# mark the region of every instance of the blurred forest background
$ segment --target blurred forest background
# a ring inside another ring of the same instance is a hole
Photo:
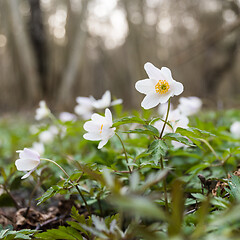
[[[36,107],[40,99],[45,99],[53,109],[64,110],[71,110],[76,103],[74,99],[78,96],[87,96],[92,95],[98,99],[108,88],[116,98],[123,98],[125,107],[139,107],[143,96],[135,90],[134,85],[137,80],[143,79],[147,76],[143,68],[145,62],[150,61],[158,67],[167,66],[172,70],[173,77],[185,85],[184,96],[194,95],[204,99],[213,106],[239,106],[240,99],[240,0],[0,0],[0,111],[12,111]]]

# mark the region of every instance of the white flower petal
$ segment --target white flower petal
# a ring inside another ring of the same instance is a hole
[[[101,136],[100,132],[98,133],[85,133],[83,136],[84,139],[92,141],[97,141],[101,140]]]
[[[68,122],[77,120],[76,119],[76,115],[68,112],[61,112],[59,115],[59,119],[63,122]]]
[[[78,104],[91,106],[93,101],[94,100],[90,97],[77,97],[76,100]]]
[[[15,162],[15,164],[17,168],[17,170],[22,171],[27,171],[31,170],[35,168],[40,164],[40,160],[28,159],[17,159]]]
[[[21,179],[25,179],[31,175],[31,174],[35,169],[36,168],[33,169],[25,174],[25,175],[21,177]]]
[[[159,100],[160,103],[163,104],[167,102],[171,96],[171,92],[169,92],[165,94],[162,94]]]
[[[181,97],[179,100],[179,104],[177,108],[179,109],[181,113],[187,116],[190,116],[195,114],[201,109],[202,105],[202,101],[201,99],[197,97],[192,96],[190,97]]]
[[[44,144],[40,142],[34,142],[32,145],[31,151],[32,150],[39,152],[38,153],[42,155],[44,153],[45,149]]]
[[[174,94],[175,96],[176,94],[176,96],[181,94],[182,93],[184,89],[183,84],[174,80],[173,79],[174,83],[172,86],[172,90]]]
[[[168,103],[163,103],[165,104],[160,104],[158,110],[159,115],[163,116],[164,115],[166,114],[168,107]],[[170,112],[173,108],[173,107],[171,103],[170,106]]]
[[[93,122],[94,121],[99,122],[104,122],[105,121],[105,117],[102,116],[96,113],[94,113],[91,118]]]
[[[240,121],[235,121],[230,127],[230,131],[234,137],[239,138],[240,138]]]
[[[84,129],[85,130],[89,132],[101,131],[100,130],[101,126],[101,122],[90,121],[86,121],[88,122],[84,123],[83,127]]]
[[[103,128],[101,136],[102,139],[109,139],[113,136],[114,136],[116,128],[112,128],[106,127],[108,128]]]
[[[103,109],[110,106],[111,102],[111,94],[109,90],[107,90],[104,94],[101,99],[97,100],[94,103],[93,101],[93,106],[97,109]]]
[[[111,106],[118,105],[123,103],[123,100],[121,99],[117,99],[111,102]]]
[[[172,76],[171,71],[170,69],[166,67],[162,67],[161,70],[165,77],[169,80],[173,80]]]
[[[111,111],[107,108],[105,111],[105,119],[110,126],[111,128],[112,124],[112,115]]]
[[[150,79],[143,79],[145,80],[140,80],[136,82],[135,87],[137,90],[138,91],[141,93],[147,94],[151,94],[155,93],[155,85],[157,84],[158,80]]]
[[[105,101],[103,102],[109,102],[110,104],[111,98],[111,94],[109,90],[108,90],[103,94],[102,99],[103,100]]]
[[[144,68],[148,75],[150,79],[160,80],[164,80],[164,76],[161,71],[160,69],[159,69],[149,62],[147,62],[144,66]]]
[[[149,109],[154,107],[158,105],[160,102],[159,94],[158,93],[154,93],[156,94],[146,95],[141,104],[141,106],[145,109]]]
[[[98,149],[101,149],[105,144],[106,146],[106,144],[108,141],[108,139],[107,139],[100,141],[98,147]]]
[[[23,148],[25,149],[19,153],[19,157],[21,158],[32,159],[39,161],[40,160],[40,156],[39,153],[33,150],[27,148]]]

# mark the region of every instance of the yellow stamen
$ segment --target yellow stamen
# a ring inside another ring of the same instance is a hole
[[[165,80],[159,80],[157,84],[155,85],[155,89],[156,93],[162,94],[167,93],[170,87],[168,82]]]
[[[100,130],[100,133],[102,133],[103,125],[102,123]]]

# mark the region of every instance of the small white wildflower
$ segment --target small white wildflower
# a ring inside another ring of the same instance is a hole
[[[117,128],[112,128],[112,124],[113,124],[112,120],[112,116],[111,111],[107,108],[105,111],[105,117],[95,113],[92,115],[91,120],[86,122],[83,127],[89,133],[84,134],[83,137],[88,140],[95,141],[99,141],[100,139],[100,142],[98,146],[98,149],[102,148],[115,133],[115,129]]]
[[[165,104],[160,104],[158,108],[158,112],[160,116],[162,116],[166,114],[168,107],[168,103],[163,103]],[[173,109],[173,107],[171,103],[170,105],[170,111],[174,110]]]
[[[74,112],[85,120],[91,119],[90,118],[93,113],[93,101],[94,101],[92,97],[77,97],[76,100],[78,104],[75,106],[74,111]]]
[[[167,123],[166,125],[163,134],[175,132],[178,127],[185,128],[189,127],[188,126],[189,120],[185,115],[181,114],[179,110],[177,109],[174,110],[169,112],[168,123],[173,127],[170,127]],[[162,128],[164,124],[164,122],[160,120],[154,123],[154,125],[161,133]]]
[[[135,84],[135,88],[141,93],[146,94],[146,95],[141,104],[141,105],[144,109],[148,109],[152,108],[156,106],[160,103],[162,104],[167,102],[169,98],[174,96],[175,95],[180,95],[183,91],[183,87],[182,83],[175,81],[172,77],[170,69],[166,68],[167,67],[162,67],[161,70],[157,68],[152,64],[148,62],[144,66],[146,72],[147,72],[149,79],[140,80]]]
[[[240,138],[240,121],[235,121],[230,127],[230,131],[235,138]]]
[[[59,119],[63,122],[72,122],[76,120],[76,115],[68,112],[61,112],[59,115]]]
[[[193,96],[189,97],[182,97],[179,99],[179,103],[180,103],[177,108],[179,109],[181,113],[187,116],[190,116],[196,114],[201,109],[202,105],[202,100],[200,98]]]
[[[37,152],[41,155],[44,154],[45,148],[43,143],[39,142],[34,142],[32,145],[32,147],[30,149]]]
[[[111,101],[111,94],[109,90],[107,90],[103,95],[101,99],[97,100],[96,101],[93,97],[92,100],[93,98],[93,103],[92,103],[94,108],[99,109],[104,109],[111,106],[120,104],[122,103],[122,99],[118,99],[112,102]]]
[[[40,154],[37,152],[33,150],[26,148],[23,149],[25,150],[18,150],[19,156],[20,158],[15,161],[15,164],[17,168],[17,170],[22,171],[29,171],[20,179],[24,179],[26,178],[37,168],[40,163]]]
[[[54,135],[51,131],[48,130],[46,130],[42,132],[38,135],[39,139],[40,142],[45,144],[52,143],[55,137],[55,133]]]
[[[47,106],[45,101],[43,100],[39,102],[39,108],[36,109],[36,113],[35,118],[36,120],[40,120],[45,118],[49,116],[51,112],[49,108]]]

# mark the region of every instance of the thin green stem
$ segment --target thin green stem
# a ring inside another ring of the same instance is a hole
[[[54,161],[50,159],[44,158],[39,159],[42,160],[50,162],[56,165],[57,167],[58,165],[58,169],[59,167],[62,171],[67,177],[67,178],[71,178],[70,177],[67,173],[59,164]]]
[[[168,103],[167,113],[166,116],[163,127],[160,134],[159,138],[161,139],[166,125],[167,123],[168,118],[170,110],[170,99],[172,98],[169,98]]]
[[[129,164],[129,163],[126,151],[125,147],[122,140],[118,134],[116,133],[115,133],[118,138],[120,141],[124,152],[127,165],[128,168],[130,173],[132,173],[132,171],[128,164]]]
[[[31,207],[32,200],[33,196],[37,190],[38,188],[41,184],[40,179],[39,179],[37,184],[35,186],[33,190],[30,195],[27,209],[25,213],[25,218],[26,218],[28,214]]]
[[[206,144],[211,151],[213,153],[217,160],[218,159],[219,161],[219,157],[213,148],[208,142],[209,141],[204,140],[206,139],[199,138],[199,140]]]
[[[165,202],[165,208],[167,212],[168,214],[169,212],[168,202],[167,191],[167,187],[166,178],[164,178],[163,181],[164,194]],[[164,170],[163,158],[161,155],[160,160],[161,169]]]
[[[62,171],[69,179],[72,185],[76,188],[82,199],[86,207],[89,214],[90,216],[91,214],[91,212],[89,207],[81,191],[78,186],[79,185],[74,185],[74,183],[70,180],[70,176],[67,173],[59,164],[54,161],[50,159],[44,158],[39,159],[42,160],[48,161],[54,164],[59,167]]]

